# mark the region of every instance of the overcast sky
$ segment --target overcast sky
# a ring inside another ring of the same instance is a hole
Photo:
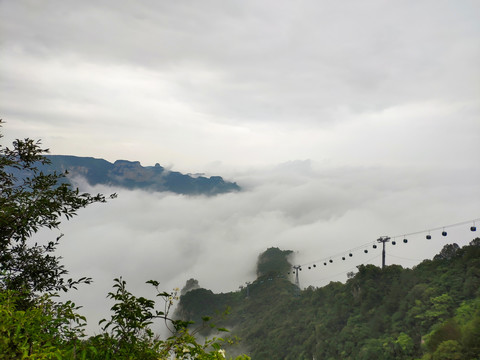
[[[91,207],[61,229],[66,234],[62,251],[74,275],[87,272],[98,280],[90,294],[106,294],[113,277],[123,275],[135,284],[155,277],[167,287],[181,286],[191,276],[215,291],[230,291],[253,279],[256,255],[271,246],[298,251],[295,262],[306,263],[362,245],[383,235],[399,235],[480,218],[480,2],[474,1],[257,1],[54,1],[0,0],[0,107],[5,144],[16,138],[40,138],[52,153],[139,161],[144,165],[160,164],[183,172],[203,172],[236,181],[245,191],[210,198],[134,192],[115,189],[121,196],[109,204]],[[449,236],[426,243],[423,233],[406,245],[397,246],[388,261],[411,266],[426,257],[432,257],[445,243],[455,241],[464,245],[474,237],[466,226],[449,229]],[[321,274],[303,274],[302,285],[320,286],[367,260],[379,264],[379,252]],[[93,314],[97,300],[81,298]],[[91,191],[112,192],[106,188]]]

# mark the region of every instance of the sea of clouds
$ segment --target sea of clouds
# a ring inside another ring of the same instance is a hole
[[[153,298],[156,292],[144,282],[151,279],[159,281],[161,289],[167,291],[182,287],[189,278],[196,278],[201,286],[216,292],[237,291],[245,282],[255,280],[257,256],[271,246],[294,251],[292,263],[305,265],[300,277],[301,287],[326,285],[331,281],[345,281],[347,273],[363,263],[381,264],[381,251],[370,247],[379,236],[400,236],[395,247],[389,243],[387,250],[387,264],[401,264],[410,268],[425,258],[432,258],[446,243],[457,242],[461,247],[476,237],[469,230],[470,225],[447,228],[449,236],[443,238],[438,231],[432,231],[432,241],[425,241],[425,233],[409,237],[409,242],[404,245],[402,235],[477,218],[480,211],[476,199],[480,198],[478,186],[472,178],[458,172],[450,176],[432,176],[431,170],[424,169],[324,167],[307,160],[290,162],[266,169],[252,169],[232,175],[242,188],[241,192],[211,196],[187,196],[170,193],[155,193],[138,190],[115,189],[104,186],[91,187],[81,179],[75,179],[81,189],[93,193],[118,193],[118,198],[80,210],[74,219],[63,222],[58,232],[42,231],[38,237],[47,240],[61,233],[65,234],[58,251],[72,277],[91,276],[94,282],[64,296],[83,306],[82,312],[89,319],[89,332],[98,332],[97,321],[109,316],[110,301],[106,299],[115,278],[122,276],[134,294]],[[341,256],[353,250],[353,256],[342,262]],[[323,259],[334,259],[333,265],[323,266]],[[318,267],[307,270],[314,262]]]

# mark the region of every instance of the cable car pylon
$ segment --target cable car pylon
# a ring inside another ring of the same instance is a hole
[[[386,254],[385,247],[385,243],[389,241],[390,239],[391,238],[387,236],[383,236],[378,239],[377,240],[378,243],[382,243],[383,244],[382,257],[382,269],[384,269],[385,265],[385,258]]]

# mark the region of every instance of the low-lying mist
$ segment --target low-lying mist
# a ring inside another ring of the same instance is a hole
[[[170,193],[155,193],[97,186],[93,188],[78,178],[79,189],[94,193],[118,193],[118,198],[103,204],[95,204],[78,212],[78,216],[62,224],[60,231],[65,234],[58,251],[72,277],[91,276],[94,284],[81,286],[78,291],[71,291],[66,296],[84,307],[82,313],[87,316],[90,332],[98,332],[98,320],[109,317],[110,302],[106,298],[115,278],[122,276],[133,294],[154,298],[154,291],[144,284],[149,279],[159,280],[161,289],[167,291],[182,287],[189,278],[196,278],[201,286],[217,292],[235,291],[247,281],[254,280],[258,254],[270,247],[293,250],[296,264],[306,264],[348,251],[385,235],[394,236],[456,223],[478,217],[480,192],[475,180],[459,169],[450,177],[430,169],[366,168],[320,168],[308,161],[295,161],[269,169],[233,173],[243,191],[210,197],[202,196],[189,197]],[[400,240],[395,247],[389,244],[387,248],[387,264],[395,263],[411,267],[423,259],[432,257],[447,243],[457,242],[461,247],[476,236],[466,226],[449,228],[447,238],[432,232],[432,241],[426,241],[424,233],[411,237],[406,245]],[[354,271],[357,265],[368,262],[381,265],[381,251],[371,249],[367,255],[359,249],[344,261],[337,257],[333,263],[326,266],[322,263],[309,271],[305,265],[300,277],[301,287],[322,286],[331,281],[345,281],[347,271]],[[42,239],[51,239],[59,234],[45,231],[37,236]]]

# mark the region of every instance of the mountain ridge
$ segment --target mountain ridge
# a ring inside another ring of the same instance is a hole
[[[241,189],[236,182],[225,181],[221,176],[195,176],[167,170],[158,163],[153,166],[142,166],[140,161],[118,160],[112,163],[104,159],[91,157],[82,157],[70,155],[46,155],[51,163],[43,167],[45,172],[67,172],[67,177],[69,181],[78,176],[84,177],[91,186],[100,184],[121,187],[129,189],[139,189],[162,192],[167,191],[179,194],[190,195],[206,195],[210,196],[220,194],[240,191]]]

